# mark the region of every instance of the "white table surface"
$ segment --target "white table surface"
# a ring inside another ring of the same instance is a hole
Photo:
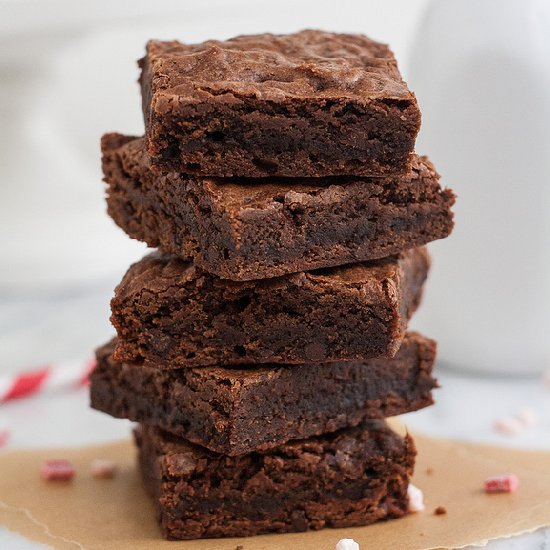
[[[411,429],[435,436],[537,449],[550,449],[550,391],[539,378],[475,378],[441,370],[438,375],[442,388],[436,392],[436,406],[407,415],[404,420]],[[42,292],[37,296],[0,296],[0,343],[1,373],[12,372],[25,367],[42,364],[46,361],[89,356],[92,349],[109,338],[113,331],[108,322],[108,302],[120,274],[115,273],[109,279],[82,289]],[[129,436],[131,424],[89,409],[86,388],[15,401],[0,406],[0,429],[7,428],[13,432],[7,449],[60,446],[73,446],[117,440]],[[496,433],[491,426],[495,418],[513,414],[525,407],[533,408],[539,418],[536,426],[518,437],[512,438]],[[490,543],[487,548],[494,550],[533,548],[550,550],[550,530],[542,530],[532,534]],[[0,528],[0,548],[27,550],[44,547]]]

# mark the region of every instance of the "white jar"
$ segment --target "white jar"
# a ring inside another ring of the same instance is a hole
[[[430,156],[443,176],[443,182],[458,193],[455,231],[448,240],[433,244],[434,268],[427,287],[425,306],[419,314],[417,326],[440,341],[440,359],[443,364],[466,370],[506,373],[535,373],[550,368],[550,0],[436,0],[431,3],[416,38],[408,78],[411,88],[416,92],[423,114],[423,125],[416,150]]]

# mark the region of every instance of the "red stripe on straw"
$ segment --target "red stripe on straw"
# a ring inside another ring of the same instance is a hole
[[[78,385],[82,385],[85,386],[89,384],[89,375],[94,369],[97,365],[97,360],[94,358],[88,361],[85,367],[85,369],[84,373],[78,382]]]
[[[22,374],[15,379],[13,385],[3,397],[3,401],[22,397],[37,392],[44,381],[47,377],[50,371],[50,367],[45,367],[43,369],[29,373]]]

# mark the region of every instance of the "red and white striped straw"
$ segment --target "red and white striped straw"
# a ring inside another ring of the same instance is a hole
[[[96,362],[94,358],[83,361],[69,361],[52,364],[32,371],[24,372],[9,376],[0,377],[0,403],[4,403],[15,399],[67,388],[76,388],[88,384],[88,375],[95,366]]]

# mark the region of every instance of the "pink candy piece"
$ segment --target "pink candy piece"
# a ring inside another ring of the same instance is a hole
[[[496,419],[493,425],[495,430],[505,435],[516,436],[521,434],[527,430],[533,428],[537,422],[537,415],[533,409],[527,407],[522,409],[513,417],[504,417]]]
[[[41,477],[45,480],[54,480],[69,481],[75,476],[75,469],[69,461],[65,459],[55,459],[53,460],[48,460],[44,461],[41,467]]]
[[[93,477],[103,479],[113,478],[116,472],[116,467],[113,461],[106,459],[94,459],[91,464],[91,473]]]
[[[5,429],[4,430],[0,430],[0,448],[4,447],[8,442],[10,438],[11,434],[9,430]]]
[[[518,435],[524,432],[526,428],[525,424],[517,418],[509,417],[505,417],[494,420],[494,429],[499,432],[507,435],[514,436]]]
[[[535,412],[532,408],[527,407],[520,410],[516,416],[516,417],[526,428],[530,428],[534,427],[537,423],[538,418]]]
[[[485,493],[512,493],[516,491],[519,484],[519,480],[515,474],[505,474],[496,476],[485,479]]]

